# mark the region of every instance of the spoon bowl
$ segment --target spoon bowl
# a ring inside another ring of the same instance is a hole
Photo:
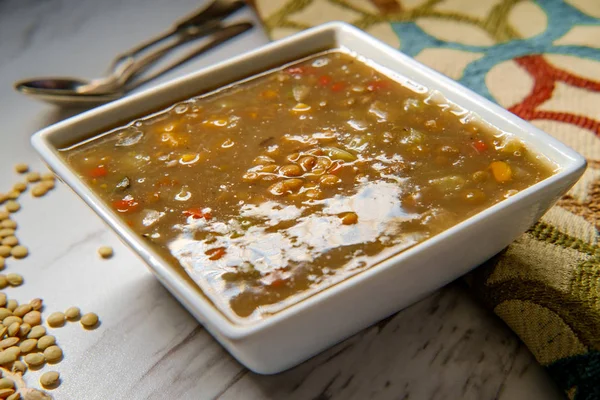
[[[15,83],[15,89],[23,94],[28,95],[49,103],[61,106],[90,106],[102,104],[119,98],[124,95],[124,91],[118,91],[103,93],[81,93],[76,89],[90,84],[90,82],[81,79],[59,78],[52,78],[38,78],[34,80],[25,80]]]

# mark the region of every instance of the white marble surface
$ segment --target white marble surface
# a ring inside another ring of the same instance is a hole
[[[62,373],[63,384],[53,392],[56,399],[339,399],[472,399],[483,400],[558,399],[562,397],[526,349],[501,322],[471,299],[461,284],[453,284],[386,321],[368,329],[289,372],[274,376],[257,376],[241,366],[173,299],[140,262],[73,193],[60,184],[47,198],[33,199],[27,194],[22,197],[23,209],[14,216],[19,224],[18,236],[32,252],[26,260],[9,260],[7,270],[24,274],[26,285],[5,290],[9,296],[22,301],[43,297],[47,313],[74,305],[99,313],[103,324],[95,331],[83,331],[76,323],[53,331],[65,352],[64,360],[54,368]],[[17,162],[28,162],[35,168],[43,167],[29,143],[31,133],[72,113],[37,103],[12,91],[13,81],[29,76],[54,74],[92,77],[101,75],[113,55],[162,30],[173,20],[200,5],[196,0],[0,0],[0,191],[7,190],[18,178],[11,167]],[[162,79],[168,79],[264,43],[266,38],[259,28],[244,37],[197,60]],[[100,260],[95,253],[100,245],[113,245],[117,255],[109,261]],[[36,386],[38,373],[28,372],[27,380]]]

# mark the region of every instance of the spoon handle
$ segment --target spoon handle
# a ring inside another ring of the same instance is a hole
[[[126,92],[131,91],[144,84],[161,76],[175,68],[200,55],[237,36],[249,30],[253,27],[253,24],[249,22],[244,22],[226,26],[225,26],[213,33],[210,37],[208,42],[203,44],[199,47],[191,51],[170,63],[163,68],[150,75],[146,76],[142,79],[134,81],[125,87]]]
[[[229,16],[246,5],[244,1],[234,0],[236,1],[226,0],[215,0],[208,6],[195,11],[180,19],[168,30],[148,40],[125,52],[120,54],[115,58],[110,67],[110,71],[116,72],[119,65],[128,59],[134,58],[146,50],[164,41],[182,33],[192,27],[199,28],[212,21],[219,21]]]

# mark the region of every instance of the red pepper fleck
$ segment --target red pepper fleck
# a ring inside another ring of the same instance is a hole
[[[193,208],[183,211],[183,215],[190,216],[194,219],[198,219],[203,218],[207,220],[211,220],[212,216],[210,212],[205,212],[198,208]]]
[[[284,286],[286,282],[286,280],[284,279],[276,279],[272,281],[270,281],[272,282],[268,285],[274,288],[278,288]]]
[[[134,211],[138,208],[139,204],[134,198],[131,197],[127,197],[120,200],[115,201],[112,203],[114,208],[119,212],[122,213],[126,213]]]
[[[345,84],[344,82],[336,82],[331,86],[331,90],[334,92],[338,92],[344,89],[346,85]]]
[[[213,248],[206,251],[205,254],[208,256],[209,260],[214,260],[212,261],[218,260],[223,257],[226,253],[226,249],[223,247],[216,247],[218,248]]]
[[[389,87],[389,83],[386,81],[378,80],[376,81],[372,81],[367,84],[367,90],[372,91],[377,91],[382,89],[386,89]]]
[[[106,176],[108,172],[104,165],[100,165],[96,167],[92,169],[91,168],[90,175],[91,177],[96,178],[104,177]]]
[[[318,81],[321,86],[326,86],[330,84],[332,80],[332,78],[331,77],[327,75],[320,76]]]
[[[473,143],[473,147],[480,153],[485,151],[487,148],[487,144],[482,140],[478,140]]]

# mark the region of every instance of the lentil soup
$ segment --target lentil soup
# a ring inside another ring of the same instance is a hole
[[[446,102],[443,97],[381,72],[368,62],[341,49],[321,53],[203,96],[196,97],[80,144],[63,150],[63,155],[84,181],[134,230],[166,254],[174,265],[180,264],[218,308],[236,322],[250,322],[276,312],[369,267],[448,228],[553,174],[554,167],[542,156],[531,151],[517,138],[478,121],[476,117]]]

